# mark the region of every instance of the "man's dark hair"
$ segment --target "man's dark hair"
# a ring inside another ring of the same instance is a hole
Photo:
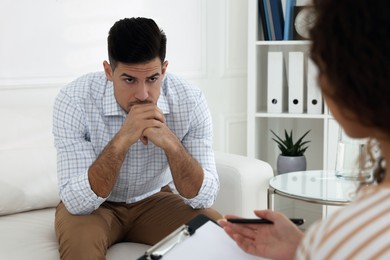
[[[107,41],[108,41],[108,54],[110,63],[113,70],[114,70],[118,62],[131,64],[144,63],[159,57],[162,63],[164,62],[166,53],[166,44],[167,40],[165,34],[152,19],[146,18],[139,17],[135,18],[127,18],[117,21],[110,29]]]

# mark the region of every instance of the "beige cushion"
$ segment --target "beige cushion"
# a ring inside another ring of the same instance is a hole
[[[60,259],[58,248],[58,243],[55,235],[54,226],[54,220],[55,208],[32,211],[0,217],[0,242],[1,246],[0,255],[0,259],[9,260],[22,260],[26,259],[41,260],[55,260]],[[138,259],[151,246],[135,243],[119,243],[110,247],[107,253],[107,260],[128,259]]]
[[[0,215],[10,214],[33,209],[38,209],[55,206],[59,201],[56,173],[56,154],[54,148],[31,148],[25,149],[0,150],[0,204]]]
[[[0,135],[0,215],[10,214],[33,209],[38,209],[55,206],[59,201],[57,184],[56,161],[56,153],[53,142],[52,130],[52,108],[58,89],[47,89],[38,89],[40,90],[25,89],[1,90],[0,101],[0,118],[1,122]]]

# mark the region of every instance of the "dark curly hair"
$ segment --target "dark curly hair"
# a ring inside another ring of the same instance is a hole
[[[310,33],[312,41],[311,54],[312,58],[319,67],[320,74],[324,75],[331,84],[331,90],[321,89],[324,93],[334,100],[340,107],[359,115],[359,119],[363,125],[379,129],[390,137],[390,121],[388,117],[390,113],[390,25],[389,0],[313,0],[316,17],[316,21]],[[379,183],[384,175],[384,169],[379,166],[383,163],[378,163],[377,175],[376,179]]]
[[[108,45],[108,55],[111,66],[114,71],[117,63],[118,62],[134,64],[147,62],[157,57],[159,57],[162,63],[165,60],[167,39],[165,34],[152,19],[140,17],[135,18],[125,18],[116,22],[111,28],[107,39]]]

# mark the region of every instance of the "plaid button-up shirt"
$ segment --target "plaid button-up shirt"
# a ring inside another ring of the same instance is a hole
[[[115,100],[112,82],[107,80],[103,72],[86,74],[74,81],[61,90],[55,101],[53,119],[53,131],[57,153],[57,166],[60,196],[69,211],[75,214],[88,214],[97,208],[105,201],[133,203],[159,192],[162,187],[168,184],[174,190],[170,169],[164,151],[150,142],[146,145],[139,141],[131,146],[122,165],[118,179],[110,195],[106,198],[99,197],[92,191],[88,179],[88,169],[107,144],[119,130],[127,115]],[[202,186],[197,196],[191,199],[182,198],[185,202],[194,208],[203,208],[210,207],[216,198],[219,186],[212,147],[212,125],[211,118],[205,98],[201,91],[187,82],[171,74],[166,74],[162,83],[161,92],[157,105],[164,114],[167,126],[173,131],[195,160],[199,162],[204,172],[204,178]]]

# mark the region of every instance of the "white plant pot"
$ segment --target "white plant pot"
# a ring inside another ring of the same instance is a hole
[[[303,156],[287,156],[279,155],[277,159],[277,170],[278,174],[283,174],[288,172],[301,171],[305,171],[306,169],[306,158],[303,154]]]

